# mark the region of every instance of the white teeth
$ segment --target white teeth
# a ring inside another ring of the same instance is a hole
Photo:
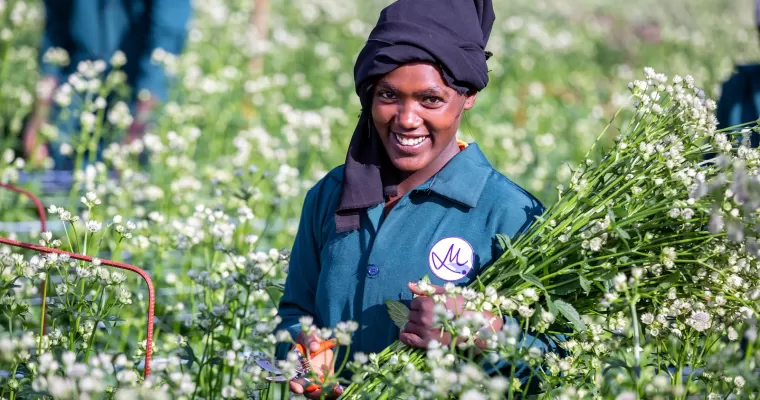
[[[427,136],[420,137],[416,138],[406,138],[397,134],[395,134],[398,141],[400,143],[404,146],[413,146],[417,145],[421,143],[427,139]]]

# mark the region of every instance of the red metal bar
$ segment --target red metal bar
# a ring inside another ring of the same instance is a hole
[[[44,207],[42,203],[35,195],[30,192],[12,185],[0,182],[0,187],[2,187],[26,196],[35,204],[40,222],[41,225],[40,232],[46,232],[46,222],[45,211]]]
[[[154,323],[155,295],[154,287],[151,279],[147,273],[141,268],[128,264],[120,262],[108,260],[101,260],[101,264],[108,266],[130,271],[138,274],[144,280],[148,287],[149,296],[148,303],[148,308],[145,363],[144,378],[148,377],[150,373],[150,364],[152,357],[152,351]],[[26,249],[42,253],[55,253],[65,255],[77,260],[88,262],[92,262],[92,257],[87,256],[56,249],[17,241],[0,237],[0,243],[12,246]],[[28,196],[34,201],[41,216],[44,232],[44,208],[39,200],[33,194],[8,184],[0,184],[1,186]]]
[[[40,200],[32,193],[13,185],[0,182],[0,187],[8,189],[12,191],[26,196],[35,204],[41,226],[40,231],[41,233],[46,231],[46,219],[44,206]],[[41,301],[46,301],[43,297],[45,289],[46,281],[42,280],[40,291],[40,297]],[[42,315],[42,325],[46,328],[46,315]],[[43,327],[42,332],[45,336],[47,331]]]

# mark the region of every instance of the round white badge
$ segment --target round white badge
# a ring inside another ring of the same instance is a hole
[[[472,247],[466,240],[456,237],[448,237],[437,242],[432,248],[429,254],[429,261],[430,267],[433,273],[440,278],[447,281],[456,281],[466,276],[473,267],[473,262],[474,252]]]

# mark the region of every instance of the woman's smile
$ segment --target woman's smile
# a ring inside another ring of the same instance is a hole
[[[391,132],[392,137],[395,138],[395,143],[398,147],[399,151],[411,154],[420,153],[418,152],[424,151],[423,147],[429,147],[428,145],[430,144],[429,135],[419,136],[414,136]]]

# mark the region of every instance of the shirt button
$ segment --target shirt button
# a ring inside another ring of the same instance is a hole
[[[376,277],[379,272],[379,268],[377,266],[370,264],[367,269],[367,273],[370,278],[372,278]]]

